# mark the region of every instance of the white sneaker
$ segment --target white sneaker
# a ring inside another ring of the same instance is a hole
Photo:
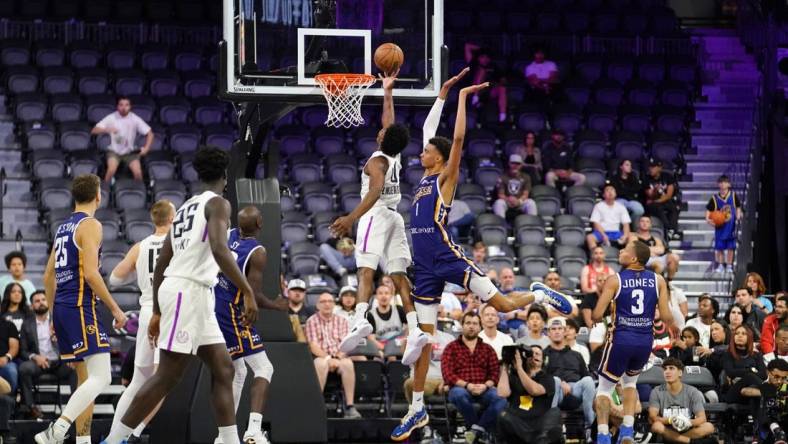
[[[431,337],[421,329],[417,327],[408,335],[407,340],[406,347],[403,354],[402,363],[405,365],[410,365],[416,362],[421,355],[423,347],[428,343]]]
[[[723,274],[725,271],[725,269],[723,265],[719,263],[714,272],[714,273],[719,274]]]
[[[362,318],[355,322],[346,336],[339,345],[339,351],[343,353],[349,353],[355,349],[361,342],[365,338],[373,332],[373,326],[364,318]]]
[[[50,423],[46,430],[42,431],[34,436],[34,441],[38,444],[62,444],[64,440],[57,439],[54,432],[54,423]]]
[[[728,265],[726,268],[726,273],[731,274],[734,272],[732,265]]]
[[[224,444],[221,438],[222,437],[217,437],[216,439],[215,437],[214,444]]]
[[[252,433],[248,431],[244,434],[243,441],[244,444],[270,444],[270,442],[265,431],[260,431],[262,432]]]

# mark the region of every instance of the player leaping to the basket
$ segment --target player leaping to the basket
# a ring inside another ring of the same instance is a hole
[[[512,292],[505,297],[453,240],[447,227],[449,213],[458,181],[466,126],[466,104],[468,96],[488,87],[488,82],[463,88],[460,92],[453,141],[440,137],[431,137],[420,156],[425,173],[416,190],[411,209],[410,229],[413,243],[415,283],[412,294],[421,331],[434,334],[440,299],[445,283],[450,282],[462,286],[501,312],[510,312],[534,302],[548,304],[563,314],[570,314],[574,307],[566,296],[553,290],[541,283],[534,283],[529,292]],[[392,433],[391,438],[396,441],[405,441],[415,429],[425,426],[429,420],[423,401],[424,379],[430,359],[430,347],[423,347],[422,353],[415,365],[413,398],[409,411]],[[468,381],[458,380],[455,385],[470,389]],[[487,385],[494,384],[498,381],[487,381]]]

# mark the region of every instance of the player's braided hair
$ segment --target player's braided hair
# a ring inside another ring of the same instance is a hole
[[[214,146],[203,146],[197,152],[194,159],[193,164],[200,180],[207,183],[213,182],[226,177],[226,170],[229,163],[229,158],[228,154],[219,148]]]
[[[381,151],[388,156],[397,156],[406,148],[410,140],[410,135],[409,130],[404,124],[393,124],[387,127],[380,145]]]
[[[445,162],[447,162],[449,158],[451,150],[451,140],[441,136],[437,136],[429,139],[429,143],[436,147]]]

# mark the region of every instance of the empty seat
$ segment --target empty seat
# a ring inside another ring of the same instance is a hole
[[[599,159],[582,158],[577,160],[575,167],[577,171],[583,173],[586,177],[585,185],[594,188],[598,189],[602,187],[606,180],[607,172],[603,161]]]
[[[59,128],[60,138],[60,144],[61,148],[67,151],[75,151],[88,149],[90,147],[91,137],[90,133],[91,128],[87,123],[81,122],[65,122],[60,124]]]
[[[142,94],[145,87],[145,74],[140,70],[128,68],[130,69],[121,69],[115,71],[114,80],[114,90],[116,94],[125,96]]]
[[[665,62],[663,58],[658,56],[643,56],[638,61],[638,74],[639,78],[653,83],[660,83],[665,77]]]
[[[516,217],[514,221],[514,231],[516,242],[521,245],[534,245],[541,246],[545,245],[545,240],[546,236],[544,223],[541,217],[535,215],[521,214]]]
[[[147,197],[145,185],[141,182],[130,179],[119,179],[115,182],[114,189],[114,200],[116,208],[131,209],[138,209],[145,208]]]
[[[233,144],[237,138],[233,127],[227,124],[219,123],[205,126],[204,133],[205,144],[219,147],[227,151],[231,149]]]
[[[51,124],[47,123],[34,122],[25,125],[24,135],[26,138],[28,148],[32,150],[51,149],[55,146],[56,133],[55,129]]]
[[[29,65],[30,61],[30,50],[28,41],[23,39],[4,39],[0,44],[0,64],[1,64],[7,67],[16,66]]]
[[[196,151],[202,138],[202,134],[198,127],[188,124],[183,123],[179,124],[175,124],[169,127],[169,140],[170,148],[177,153],[188,153]]]
[[[129,99],[133,112],[145,122],[151,122],[157,109],[156,102],[148,95],[142,94],[144,95],[138,95],[130,96]]]
[[[618,118],[615,107],[607,105],[592,105],[588,107],[587,114],[588,114],[587,123],[587,127],[592,130],[607,134],[611,132],[615,129]]]
[[[64,177],[66,163],[64,154],[59,150],[47,149],[45,150],[37,150],[32,152],[31,156],[33,175],[38,178],[42,179],[49,178],[60,178]]]
[[[146,170],[150,179],[155,181],[174,177],[176,168],[172,154],[165,151],[152,151],[142,158]]]
[[[507,243],[508,229],[504,219],[494,214],[486,213],[477,216],[475,224],[475,228],[477,233],[483,242],[487,245],[504,245]]]
[[[628,82],[634,77],[634,65],[631,59],[622,59],[624,58],[610,61],[607,67],[607,78],[615,81],[622,85],[626,84]]]
[[[82,68],[77,71],[77,78],[78,76],[77,86],[79,93],[84,95],[103,94],[107,92],[108,82],[108,75],[105,69],[101,68]]]
[[[166,46],[158,44],[146,44],[140,50],[140,63],[142,68],[147,71],[162,70],[168,68],[169,56],[168,49]]]
[[[155,182],[153,189],[153,200],[156,201],[163,199],[171,201],[176,208],[180,207],[186,199],[186,188],[182,181],[169,179],[171,180],[159,180]]]
[[[566,207],[568,213],[579,217],[584,220],[587,220],[590,216],[596,201],[596,196],[594,190],[589,186],[584,185],[580,186],[576,185],[575,186],[568,188],[566,192],[566,198],[567,200]]]
[[[59,208],[70,208],[72,200],[71,191],[71,180],[60,177],[58,178],[48,178],[40,180],[40,203],[43,208],[49,210]]]
[[[552,120],[553,128],[560,130],[569,135],[573,134],[581,128],[583,120],[581,111],[575,105],[556,105],[554,108],[554,115]]]
[[[340,202],[341,211],[348,213],[354,209],[361,200],[360,195],[360,183],[356,182],[357,183],[347,183],[339,185],[338,194]]]
[[[77,121],[82,119],[82,112],[83,104],[80,96],[75,94],[62,93],[53,95],[51,96],[51,114],[54,121],[59,123],[64,122],[70,122]]]
[[[202,71],[191,71],[183,73],[183,89],[186,96],[190,98],[198,98],[213,95],[213,90],[215,82],[210,73]]]
[[[122,261],[129,249],[129,245],[123,240],[115,240],[102,243],[101,259],[100,264],[102,274],[106,276],[110,274],[118,264]]]
[[[332,236],[329,230],[329,228],[334,221],[339,215],[337,212],[322,212],[314,215],[312,224],[314,233],[314,238],[317,243],[323,243],[328,241]],[[284,223],[282,227],[284,238]]]
[[[503,166],[498,158],[478,158],[477,159],[473,159],[471,168],[474,173],[473,180],[484,188],[488,192],[493,190],[496,186],[500,177],[503,173]]]
[[[332,191],[321,182],[311,182],[302,184],[301,195],[303,208],[309,213],[314,214],[323,211],[334,211],[334,201]]]
[[[614,156],[618,159],[627,159],[638,163],[641,161],[645,154],[643,145],[644,141],[642,136],[636,133],[632,132],[621,131],[614,136],[613,144],[614,148]]]
[[[192,101],[194,121],[198,124],[203,126],[212,124],[221,123],[224,121],[226,107],[225,103],[220,101],[214,97],[203,97]]]
[[[309,230],[308,217],[303,213],[296,211],[289,211],[282,214],[281,228],[282,242],[289,244],[300,242],[308,238]]]
[[[67,67],[59,67],[50,67],[42,69],[42,85],[45,93],[50,94],[68,93],[72,91],[74,84],[74,76],[72,70]]]
[[[532,189],[530,196],[536,203],[538,210],[538,214],[544,218],[550,218],[560,212],[561,204],[560,194],[557,189],[546,185],[535,185]]]
[[[98,172],[99,164],[98,154],[93,150],[88,149],[71,152],[70,155],[70,159],[69,166],[71,177],[76,177],[83,174],[95,174]],[[102,201],[102,205],[106,202]]]
[[[89,123],[95,124],[116,110],[116,103],[115,99],[112,95],[104,94],[94,94],[96,95],[91,95],[86,98],[86,116]]]
[[[62,43],[56,40],[38,40],[35,44],[35,52],[34,54],[35,64],[40,67],[52,67],[63,66],[65,61],[65,49]]]
[[[575,71],[579,77],[588,83],[593,83],[600,79],[602,75],[602,56],[595,54],[591,54],[589,55],[579,56],[575,59],[574,68]]]
[[[565,86],[564,91],[570,103],[577,106],[582,107],[586,106],[590,102],[591,96],[591,89],[588,83],[582,80],[572,79]]]
[[[25,93],[17,95],[16,100],[15,114],[18,119],[24,122],[42,121],[45,118],[48,106],[46,95],[39,93]]]
[[[310,242],[299,242],[290,245],[288,252],[290,263],[289,269],[292,274],[299,275],[315,274],[319,271],[320,257],[319,248]]]
[[[295,183],[303,183],[320,181],[322,178],[321,166],[319,157],[313,154],[299,154],[289,158],[290,168],[290,178]]]
[[[630,104],[646,107],[652,106],[656,103],[657,97],[657,92],[652,83],[646,80],[636,79],[627,83],[627,99]]]
[[[518,115],[517,124],[518,128],[524,131],[532,131],[537,133],[541,131],[545,128],[546,119],[542,111],[537,107],[529,107],[521,110],[519,117]]]
[[[561,245],[555,247],[555,256],[556,266],[560,275],[568,278],[576,283],[579,279],[581,272],[587,261],[585,252],[580,247]]]
[[[660,102],[664,105],[682,108],[687,107],[690,103],[690,94],[685,83],[677,81],[666,81],[661,84]]]
[[[495,154],[495,136],[492,132],[485,130],[472,129],[467,132],[466,137],[466,148],[468,156],[477,157],[493,157]]]
[[[175,54],[174,59],[174,66],[179,71],[190,71],[200,69],[202,62],[202,55],[201,51],[198,47],[186,46],[182,46],[174,48],[173,53]]]
[[[556,216],[553,222],[554,234],[559,245],[578,246],[584,245],[585,241],[585,225],[582,220],[578,216],[571,214],[562,214]]]
[[[574,140],[578,158],[603,159],[607,156],[607,142],[605,136],[602,132],[594,130],[584,130],[575,135],[575,140]]]
[[[102,53],[94,43],[86,40],[73,41],[69,46],[69,62],[72,67],[76,69],[89,68],[94,68],[98,66],[102,57]],[[93,9],[95,5],[91,5],[89,9]]]
[[[314,145],[315,152],[323,156],[329,156],[335,154],[344,152],[344,134],[342,130],[337,128],[331,128],[321,127],[313,130],[311,135]]]
[[[466,203],[473,213],[478,215],[487,211],[487,202],[486,197],[487,193],[482,186],[474,183],[460,183],[457,188],[456,193],[456,198],[461,200]]]
[[[159,120],[165,125],[170,125],[181,124],[187,122],[191,109],[189,101],[182,97],[164,97],[159,102]]]
[[[170,70],[160,69],[149,73],[149,90],[151,95],[157,98],[174,96],[178,94],[181,82],[177,72]]]
[[[39,76],[38,70],[31,66],[19,65],[17,66],[10,66],[5,69],[6,86],[10,92],[16,94],[31,93],[38,90]]]
[[[115,70],[126,70],[132,68],[135,63],[135,49],[132,43],[124,41],[115,41],[107,44],[105,51],[106,55],[106,63],[108,68]]]
[[[545,247],[537,245],[525,245],[518,248],[518,258],[520,265],[520,270],[521,274],[530,278],[540,280],[550,271],[550,256],[549,252]]]
[[[102,224],[103,237],[102,242],[110,242],[118,239],[121,225],[120,217],[114,209],[107,208],[97,209],[95,215],[96,219]]]
[[[644,106],[626,105],[621,108],[621,129],[624,131],[640,133],[644,133],[649,131],[651,127],[651,120],[650,109]]]
[[[655,110],[656,117],[655,120],[657,130],[671,134],[678,134],[684,130],[686,117],[684,113],[681,109],[663,106]]]
[[[670,79],[687,84],[691,84],[695,82],[697,77],[697,62],[691,57],[676,57],[672,56],[670,60],[669,75]]]
[[[326,160],[326,171],[328,175],[328,179],[333,183],[340,184],[351,182],[357,182],[359,179],[359,171],[355,158],[346,154],[335,154],[330,156]]]
[[[604,79],[597,82],[594,86],[594,97],[597,104],[606,105],[616,107],[622,103],[624,95],[624,90],[615,80]]]

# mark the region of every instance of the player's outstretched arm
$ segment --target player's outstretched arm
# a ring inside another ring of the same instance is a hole
[[[265,249],[261,247],[256,249],[250,257],[247,272],[247,279],[254,292],[257,303],[260,308],[284,311],[288,308],[287,300],[281,297],[274,300],[268,298],[262,293],[263,279],[263,271],[267,263],[267,254]]]
[[[120,263],[118,263],[111,273],[109,280],[110,286],[115,287],[124,285],[132,280],[132,275],[136,270],[136,264],[139,254],[140,247],[139,243],[135,243]]]
[[[379,156],[370,158],[364,168],[364,172],[369,176],[369,189],[367,193],[355,209],[348,215],[337,218],[331,226],[330,231],[334,237],[339,238],[349,233],[352,229],[354,223],[373,207],[381,195],[383,190],[385,179],[385,175],[388,168],[388,160]]]
[[[205,208],[205,216],[207,220],[208,238],[213,257],[220,269],[236,287],[240,289],[244,296],[244,325],[254,324],[257,316],[257,305],[252,288],[244,275],[240,270],[227,244],[228,223],[231,211],[229,202],[222,197],[216,196],[209,200]]]
[[[445,81],[436,100],[426,118],[423,125],[423,142],[422,146],[425,147],[436,134],[445,101],[451,88],[469,72],[469,68],[465,67],[461,72]]]
[[[452,146],[449,158],[446,166],[439,176],[439,183],[441,188],[441,192],[444,197],[452,196],[459,176],[459,172],[466,129],[466,104],[468,95],[473,94],[489,86],[488,82],[463,88],[460,92]],[[446,202],[448,205],[452,202]]]
[[[84,220],[79,226],[75,234],[75,240],[81,248],[83,252],[83,267],[85,280],[90,286],[92,290],[110,310],[115,320],[114,327],[119,328],[124,326],[126,322],[126,316],[117,304],[107,288],[103,279],[99,271],[98,252],[102,239],[102,227],[100,222],[92,217]]]
[[[661,275],[655,274],[657,281],[659,294],[658,297],[658,307],[662,321],[670,328],[673,324],[673,316],[670,307],[670,291],[665,280]]]
[[[173,256],[173,251],[170,233],[168,233],[163,243],[162,248],[156,261],[156,264],[154,269],[152,285],[153,305],[153,311],[154,315],[159,315],[161,314],[158,301],[158,291],[164,279],[164,273],[167,268],[168,267]]]
[[[612,275],[607,277],[603,288],[602,293],[598,299],[596,307],[594,308],[592,317],[594,322],[601,322],[604,316],[604,314],[610,304],[618,289],[619,284],[617,275]]]
[[[382,83],[382,87],[384,91],[383,109],[381,118],[382,128],[386,128],[395,122],[395,116],[393,96],[393,89],[396,78],[399,72],[399,69],[392,74],[386,75],[379,74],[379,77]]]

